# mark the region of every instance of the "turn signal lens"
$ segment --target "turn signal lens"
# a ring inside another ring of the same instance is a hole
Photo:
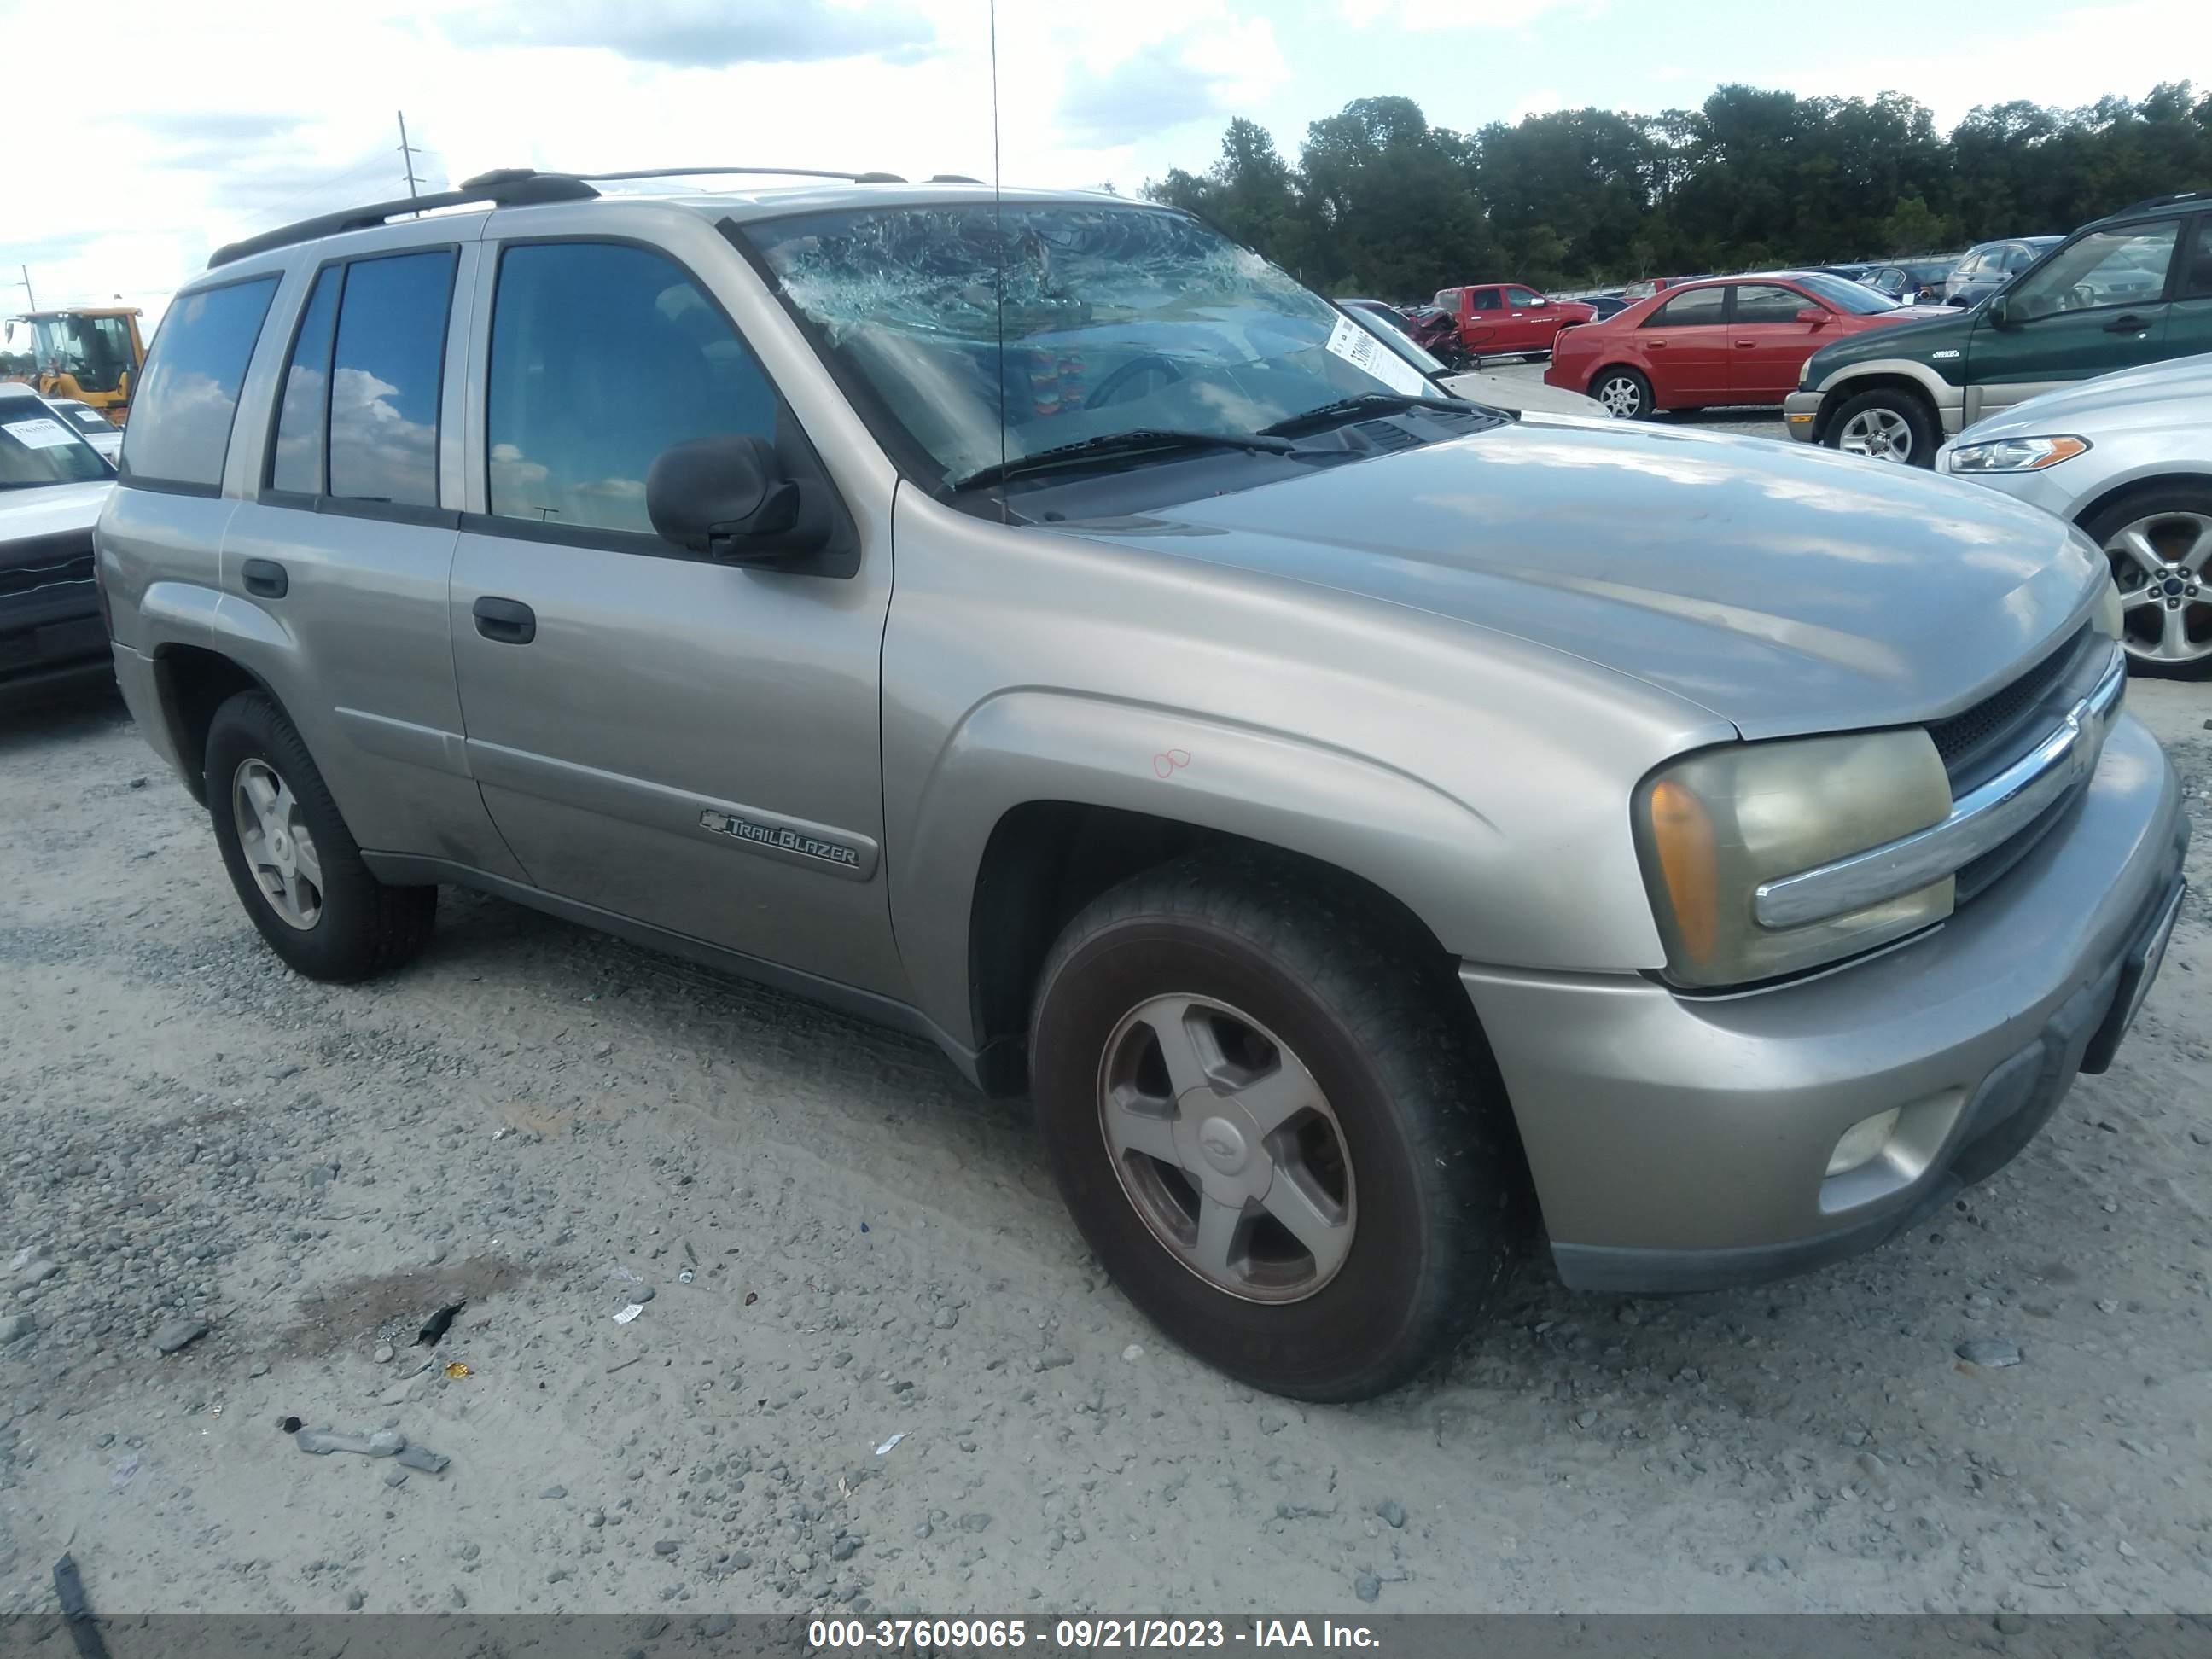
[[[1949,470],[1955,474],[2014,473],[2045,469],[2086,452],[2091,447],[2086,440],[2072,435],[2002,440],[1955,447],[1950,452]]]

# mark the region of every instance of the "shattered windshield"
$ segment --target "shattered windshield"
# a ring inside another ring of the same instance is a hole
[[[1408,394],[1455,406],[1411,364],[1277,267],[1179,212],[1131,204],[977,203],[858,209],[728,227],[758,252],[830,363],[863,387],[902,440],[954,486],[1002,460],[1012,459],[1125,433],[1158,431],[1240,436],[1364,394]]]

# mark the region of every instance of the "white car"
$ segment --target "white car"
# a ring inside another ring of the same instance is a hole
[[[107,632],[100,613],[94,577],[92,530],[113,488],[114,469],[78,435],[74,425],[24,384],[0,382],[0,688],[9,689],[105,669],[112,662]]]
[[[49,398],[46,400],[50,406],[58,411],[88,444],[112,465],[118,461],[123,440],[122,429],[112,423],[102,411],[74,398]]]
[[[1937,453],[1936,471],[1989,485],[2077,525],[2105,550],[2122,597],[2124,647],[2134,670],[2151,675],[2191,679],[2212,676],[2212,354],[2109,374],[2033,398],[1965,429]]]
[[[1594,399],[1572,391],[1553,387],[1535,377],[1520,378],[1474,370],[1455,373],[1405,332],[1360,305],[1339,303],[1339,311],[1372,335],[1421,374],[1453,395],[1492,408],[1522,413],[1578,416],[1602,420],[1609,418],[1607,410]]]

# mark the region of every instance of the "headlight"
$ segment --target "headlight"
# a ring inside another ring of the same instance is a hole
[[[1990,441],[1954,447],[1950,453],[1950,471],[1955,474],[2011,473],[2042,470],[2087,451],[2091,447],[2087,441],[2072,434]]]
[[[1849,914],[1782,930],[1763,927],[1753,916],[1753,892],[1762,884],[1859,854],[1939,823],[1952,810],[1949,781],[1931,738],[1920,729],[1724,746],[1689,756],[1659,769],[1638,789],[1632,814],[1644,878],[1668,955],[1669,978],[1689,987],[1732,986],[1767,979],[1826,963],[1915,932],[1949,915],[1955,895],[1953,878]]]
[[[2094,619],[2097,631],[2109,638],[2118,641],[2124,631],[2124,617],[2122,599],[2116,581],[2108,581],[2102,592]]]

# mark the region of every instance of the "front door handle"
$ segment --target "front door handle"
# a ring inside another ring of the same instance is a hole
[[[2146,331],[2148,325],[2148,320],[2132,312],[2125,313],[2105,325],[2105,331],[2118,333],[2129,333]]]
[[[289,590],[289,577],[285,567],[277,562],[258,558],[249,558],[243,562],[241,571],[243,585],[249,594],[266,598],[283,598]]]
[[[1734,343],[1738,349],[1754,349],[1759,343],[1753,339],[1739,339]]]
[[[533,610],[525,603],[501,597],[485,595],[475,601],[472,611],[477,629],[483,637],[496,642],[521,645],[532,642],[535,637],[536,620]]]

